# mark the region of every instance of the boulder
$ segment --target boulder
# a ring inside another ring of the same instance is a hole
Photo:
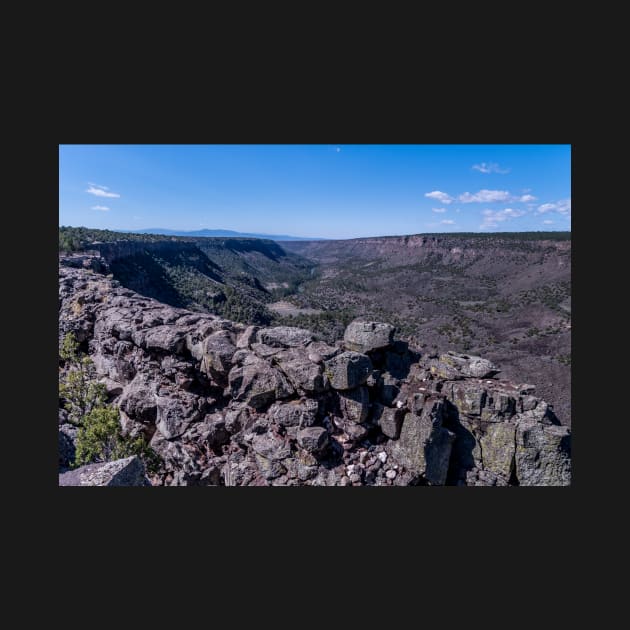
[[[124,387],[119,403],[120,409],[132,420],[146,424],[150,424],[155,423],[157,416],[157,399],[154,380],[148,375],[144,373],[138,373],[129,384]]]
[[[230,333],[225,330],[221,330],[210,335],[201,342],[202,351],[201,370],[220,383],[225,383],[228,374],[232,366],[232,358],[237,349],[232,340]]]
[[[140,458],[136,456],[105,463],[91,464],[60,474],[59,481],[59,486],[150,486],[151,484],[146,476],[144,464]]]
[[[362,386],[352,390],[343,390],[338,392],[340,410],[343,418],[354,423],[362,423],[367,420],[370,407],[368,387]]]
[[[252,450],[268,460],[277,461],[282,460],[291,456],[291,450],[289,442],[284,440],[281,437],[268,433],[261,435],[254,435],[252,442]]]
[[[322,427],[307,427],[300,430],[297,435],[297,440],[299,445],[308,452],[314,454],[323,452],[329,444],[329,436],[327,431]]]
[[[526,486],[567,486],[571,484],[571,430],[565,426],[545,425],[541,423],[529,421],[520,421],[516,430],[516,475],[519,485]]]
[[[515,437],[516,425],[509,422],[491,423],[486,425],[484,433],[480,436],[479,440],[482,458],[482,470],[489,471],[502,478],[503,485],[507,485],[511,477],[513,471],[515,459]]]
[[[185,338],[186,336],[184,331],[173,326],[167,325],[156,326],[145,332],[144,337],[144,343],[138,344],[149,351],[153,351],[157,350],[170,353],[177,354],[181,353],[185,345]]]
[[[191,423],[198,421],[202,418],[203,414],[199,404],[199,397],[183,392],[179,392],[179,397],[174,397],[158,396],[156,401],[157,403],[157,415],[156,426],[160,433],[167,439],[173,439],[183,434]]]
[[[487,392],[481,383],[473,381],[473,382],[460,381],[450,384],[452,386],[444,385],[443,392],[446,388],[451,395],[453,403],[456,405],[460,413],[477,416],[481,415],[482,410],[485,405]]]
[[[404,418],[399,439],[390,443],[389,452],[391,459],[404,467],[405,471],[411,475],[410,482],[415,483],[423,479],[431,485],[445,485],[452,445],[456,435],[442,426],[442,418],[443,402],[439,399],[428,399],[425,404],[420,416],[408,412]]]
[[[307,427],[316,424],[318,409],[319,406],[317,401],[312,399],[308,399],[304,401],[294,401],[279,403],[274,403],[268,410],[267,415],[276,423],[281,426],[288,427]]]
[[[482,378],[490,378],[500,371],[497,366],[490,361],[477,356],[474,356],[452,352],[449,351],[439,357],[439,361],[444,364],[453,368],[462,375],[467,377]]]
[[[311,359],[312,353],[308,353],[305,349],[300,349],[295,348],[282,351],[275,355],[274,362],[289,379],[295,388],[310,393],[321,393],[326,389],[326,385],[323,373],[323,367],[320,362],[316,362]]]
[[[232,397],[236,400],[245,402],[250,406],[256,409],[260,409],[277,400],[290,397],[294,393],[294,389],[284,375],[278,370],[272,367],[268,362],[253,356],[245,361],[241,367],[235,367],[229,372],[228,381]]]
[[[375,423],[379,426],[383,434],[390,438],[395,440],[399,438],[402,425],[405,414],[404,409],[394,408],[388,408],[375,402],[374,406],[372,418]]]
[[[324,363],[324,371],[331,385],[334,389],[341,390],[353,389],[365,383],[372,372],[372,363],[367,355],[351,351],[347,351],[333,357]]]
[[[260,328],[257,326],[250,325],[237,337],[236,347],[240,349],[245,349],[249,348],[251,344],[255,342],[257,334]]]
[[[269,346],[278,347],[304,347],[314,339],[313,333],[307,330],[295,327],[279,326],[280,327],[265,328],[258,331],[257,338],[259,342]]]
[[[387,348],[392,344],[395,328],[391,324],[360,320],[355,320],[349,324],[344,333],[344,345],[349,350],[364,353],[379,349]]]

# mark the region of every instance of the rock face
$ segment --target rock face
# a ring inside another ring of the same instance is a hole
[[[145,474],[144,463],[136,456],[100,464],[91,464],[59,475],[59,486],[147,486],[151,485]]]
[[[60,338],[71,330],[92,358],[99,378],[105,385],[111,401],[119,409],[123,433],[144,435],[160,459],[159,471],[151,476],[151,485],[544,485],[569,485],[571,481],[571,431],[558,423],[550,406],[533,395],[533,387],[497,379],[498,367],[480,357],[451,353],[425,357],[393,338],[394,327],[386,323],[356,320],[349,325],[342,342],[336,348],[316,339],[310,331],[285,326],[265,328],[237,324],[212,315],[170,307],[121,287],[89,256],[59,266]],[[59,415],[59,445],[60,485],[147,485],[143,462],[133,458],[66,471],[73,463],[75,430],[62,410]]]

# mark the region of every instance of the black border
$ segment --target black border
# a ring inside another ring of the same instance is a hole
[[[574,365],[572,406],[574,480],[571,488],[469,489],[452,488],[270,489],[93,489],[57,488],[56,434],[57,372],[56,217],[50,211],[58,191],[58,143],[104,143],[148,144],[157,143],[425,143],[572,143],[573,129],[565,99],[520,98],[509,104],[511,94],[502,94],[502,112],[487,104],[497,100],[477,94],[468,103],[459,98],[453,107],[444,107],[444,96],[439,96],[434,107],[425,108],[418,96],[394,91],[375,107],[367,107],[363,95],[348,100],[336,95],[322,109],[318,100],[308,112],[289,99],[295,117],[267,102],[237,106],[223,102],[213,107],[186,99],[177,108],[172,98],[168,110],[152,110],[153,99],[114,104],[108,99],[103,108],[88,107],[81,118],[76,105],[52,132],[54,138],[45,145],[37,181],[48,182],[43,188],[36,230],[27,230],[30,251],[37,251],[36,269],[17,314],[22,329],[38,331],[34,352],[28,360],[31,372],[35,361],[37,377],[19,379],[17,396],[27,407],[38,438],[32,439],[33,425],[26,430],[28,453],[20,469],[20,482],[38,490],[50,516],[42,525],[53,541],[67,540],[73,549],[91,549],[97,539],[100,551],[139,545],[144,558],[167,540],[178,549],[208,545],[229,564],[231,555],[264,554],[274,545],[295,550],[298,565],[301,551],[312,544],[310,566],[324,562],[334,568],[354,557],[360,567],[362,557],[377,545],[376,565],[420,555],[426,566],[419,569],[428,577],[433,566],[457,577],[461,560],[467,583],[474,584],[475,566],[483,560],[485,548],[489,558],[517,560],[520,552],[524,562],[543,562],[551,556],[564,565],[571,552],[564,536],[579,524],[580,505],[589,485],[608,483],[588,471],[605,470],[610,451],[595,448],[598,419],[586,411],[587,390],[582,386],[589,349],[583,339],[573,338]],[[578,262],[587,258],[579,232],[588,209],[583,185],[572,226],[578,230],[578,246],[573,251],[578,270],[573,282],[574,321],[585,336],[584,319],[590,298],[583,294],[585,265]],[[576,156],[583,155],[581,145],[572,144],[574,188],[576,177]],[[23,258],[23,243],[17,243],[16,267]]]

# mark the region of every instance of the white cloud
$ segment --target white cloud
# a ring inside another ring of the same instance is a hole
[[[558,212],[563,215],[569,215],[571,212],[571,199],[569,198],[552,203],[547,203],[541,204],[538,208],[537,213],[539,214],[546,213],[552,211]]]
[[[481,162],[483,163],[473,165],[471,169],[487,174],[491,173],[506,174],[510,172],[510,168],[503,169],[496,163],[492,163]]]
[[[455,224],[455,221],[451,219],[445,219],[440,222],[442,224],[448,224],[450,225]]]
[[[446,193],[436,190],[428,193],[425,193],[425,197],[438,200],[442,203],[447,205],[453,202],[453,198]]]
[[[537,197],[534,196],[530,194],[524,194],[518,198],[518,201],[523,202],[532,202],[537,200]]]
[[[336,147],[336,151],[337,153],[341,152],[341,148],[340,147]]]
[[[445,208],[432,208],[432,211],[436,213],[443,213],[447,212],[447,209]]]
[[[553,224],[556,223],[552,220],[545,220],[541,223],[546,224]]]
[[[484,229],[495,228],[500,223],[513,218],[517,218],[526,214],[525,210],[521,210],[509,208],[505,208],[505,209],[498,211],[486,209],[482,212],[484,218],[482,224],[480,225],[480,229]]]
[[[106,206],[96,205],[91,207],[92,210],[107,211],[111,210],[110,209],[110,208]]]
[[[496,202],[504,202],[509,200],[510,196],[508,191],[482,189],[474,194],[467,192],[464,193],[459,196],[459,200],[463,203],[468,203],[477,202],[481,203]]]
[[[566,214],[570,214],[571,212],[571,198],[563,200],[557,202],[557,212],[564,215]]]
[[[85,192],[99,197],[118,198],[120,197],[120,194],[112,192],[108,192],[110,188],[94,184],[89,184],[89,188]]]

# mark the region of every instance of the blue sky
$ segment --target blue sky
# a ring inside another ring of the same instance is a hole
[[[59,145],[59,225],[114,229],[166,228],[182,230],[217,229],[311,237],[340,238],[411,234],[426,232],[568,230],[571,223],[571,171],[570,145],[335,145]]]

